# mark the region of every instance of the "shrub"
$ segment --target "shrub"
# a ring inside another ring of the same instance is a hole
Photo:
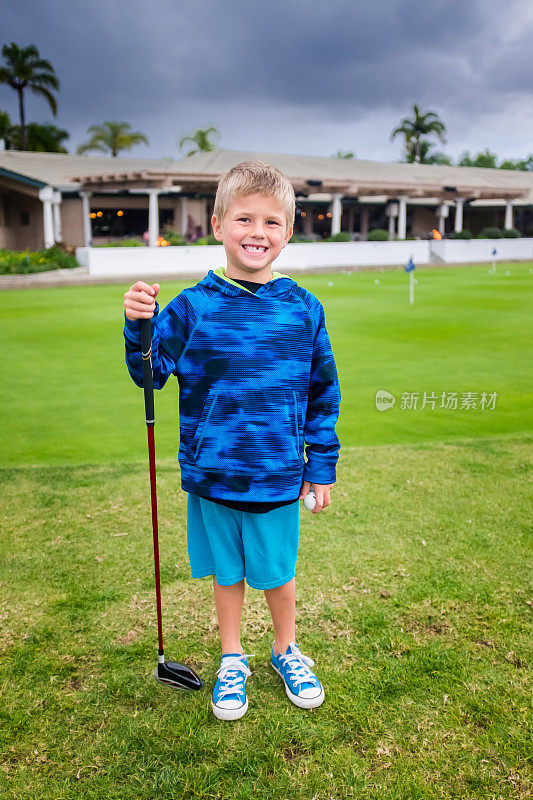
[[[500,228],[495,226],[491,227],[487,227],[482,230],[478,238],[498,239],[502,239],[502,232]]]
[[[188,243],[183,235],[175,231],[169,229],[163,231],[163,238],[168,242],[170,246],[184,246]]]
[[[368,241],[389,241],[389,236],[388,232],[384,229],[374,229],[369,232],[367,238]]]
[[[23,251],[0,250],[0,274],[24,274],[35,273],[59,269],[70,269],[80,266],[74,256],[67,253],[58,245],[54,245],[53,247],[43,250],[31,252],[27,250]]]
[[[323,241],[330,242],[347,242],[351,241],[351,233],[344,231],[342,231],[332,236],[328,237]]]
[[[120,241],[104,243],[102,244],[95,245],[93,246],[99,248],[114,247],[138,247],[145,246],[145,243],[135,238],[129,238]]]
[[[521,238],[521,234],[520,233],[517,229],[513,228],[508,228],[510,229],[503,228],[502,233],[503,238]]]
[[[314,240],[299,233],[293,233],[289,241],[289,243],[310,243]]]
[[[469,240],[473,238],[471,230],[465,229],[464,230],[450,233],[449,238],[454,239],[465,240]]]
[[[217,240],[213,234],[209,234],[208,236],[200,238],[195,242],[190,244],[197,245],[221,245],[221,242]]]

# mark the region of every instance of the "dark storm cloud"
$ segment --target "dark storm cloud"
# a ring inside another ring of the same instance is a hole
[[[173,131],[193,108],[212,111],[211,120],[225,119],[228,107],[239,110],[250,132],[255,114],[263,125],[265,109],[301,109],[305,117],[355,123],[371,111],[389,110],[403,116],[414,101],[437,111],[453,107],[455,114],[467,114],[474,108],[496,105],[511,91],[531,92],[531,26],[526,20],[517,35],[504,37],[506,9],[518,16],[528,6],[521,0],[504,4],[499,0],[387,0],[380,2],[331,1],[320,5],[301,0],[259,2],[196,0],[192,3],[93,0],[90,4],[77,1],[15,3],[9,0],[2,19],[2,41],[37,44],[42,56],[51,59],[61,80],[58,123],[80,129],[105,119],[123,119],[160,125],[166,111],[173,120]],[[0,106],[16,113],[14,92],[0,86]],[[32,108],[41,109],[40,118],[51,118],[43,102],[34,98]],[[195,125],[196,119],[181,124],[186,129]]]

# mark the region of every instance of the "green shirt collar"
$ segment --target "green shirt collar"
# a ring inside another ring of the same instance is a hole
[[[242,289],[243,287],[238,283],[234,280],[226,276],[226,267],[220,267],[216,269],[215,268],[214,272],[221,277],[227,281],[237,286]],[[290,278],[290,276],[276,271],[272,271],[272,280],[283,277],[287,277]]]

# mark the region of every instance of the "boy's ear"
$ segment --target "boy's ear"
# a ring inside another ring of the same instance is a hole
[[[218,241],[222,241],[222,234],[221,227],[217,218],[215,214],[213,214],[211,220],[213,230],[213,234]]]
[[[293,227],[292,225],[286,235],[285,239],[285,243],[284,247],[286,245],[292,236],[293,234]]]

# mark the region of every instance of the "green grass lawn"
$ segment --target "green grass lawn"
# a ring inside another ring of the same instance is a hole
[[[341,384],[342,405],[338,431],[343,446],[454,440],[462,437],[520,432],[527,429],[530,354],[524,341],[531,319],[532,264],[511,264],[509,277],[501,264],[496,275],[489,275],[487,266],[417,270],[416,305],[408,305],[408,277],[403,270],[344,274],[340,273],[299,276],[299,282],[318,296],[324,303]],[[128,288],[117,285],[3,292],[2,297],[3,330],[6,338],[4,379],[0,385],[0,407],[4,410],[2,464],[68,464],[118,462],[143,458],[145,451],[144,408],[141,391],[132,382],[124,365],[123,322],[123,292]],[[495,410],[399,409],[401,392],[436,393],[444,392],[498,392]],[[173,377],[157,397],[158,453],[162,458],[177,457],[178,386]],[[375,392],[384,388],[398,397],[394,410],[378,413],[375,406]],[[183,287],[194,283],[168,283],[162,284],[159,303],[166,304]]]
[[[263,593],[247,587],[243,620],[243,644],[252,657],[248,714],[229,724],[214,719],[209,702],[220,654],[210,578],[191,580],[186,548],[185,493],[177,488],[177,388],[170,383],[157,397],[158,487],[165,647],[167,658],[185,660],[206,680],[200,693],[178,692],[154,682],[157,641],[143,393],[132,384],[123,364],[121,286],[2,293],[7,366],[1,392],[4,432],[0,474],[4,510],[0,548],[0,797],[21,800],[151,800],[191,798],[285,800],[423,800],[524,800],[531,796],[531,680],[530,490],[531,458],[529,325],[531,266],[513,264],[490,276],[486,267],[417,270],[416,305],[408,305],[408,281],[404,272],[305,275],[297,279],[323,300],[341,382],[342,408],[338,430],[342,448],[331,507],[315,516],[302,509],[297,577],[297,643],[313,657],[327,696],[321,708],[306,712],[291,705],[268,660],[273,637]],[[401,392],[498,392],[495,410],[400,409]],[[373,399],[380,388],[398,396],[394,409],[378,413]],[[162,285],[162,304],[176,293],[176,285]]]

